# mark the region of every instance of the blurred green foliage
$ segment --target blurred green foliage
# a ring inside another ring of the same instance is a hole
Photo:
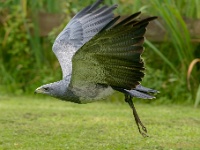
[[[71,18],[71,17],[86,6],[94,2],[94,0],[86,0],[84,1],[72,0],[0,0],[0,69],[0,93],[16,94],[29,93],[33,92],[36,87],[42,84],[58,80],[61,78],[61,72],[60,67],[51,49],[54,39]],[[154,15],[158,16],[164,20],[164,25],[162,26],[167,32],[167,42],[163,43],[152,43],[146,40],[146,50],[143,55],[147,68],[145,77],[143,82],[143,85],[160,90],[158,97],[160,97],[168,103],[179,102],[185,102],[194,103],[194,99],[200,82],[200,72],[198,68],[193,70],[191,83],[192,87],[190,92],[187,88],[186,75],[189,64],[196,56],[196,50],[197,44],[191,43],[191,38],[183,18],[185,17],[195,19],[200,19],[200,0],[194,0],[189,1],[185,0],[178,1],[170,0],[156,0],[152,1],[140,0],[109,0],[104,2],[110,5],[117,3],[119,6],[115,14],[127,15],[140,10],[146,15]],[[40,36],[40,29],[38,23],[38,18],[39,12],[66,14],[63,22],[59,27],[54,29],[45,37]],[[113,99],[117,99],[116,95]]]
[[[1,45],[1,70],[2,68],[1,74],[4,85],[5,84],[9,85],[8,87],[14,90],[16,87],[25,90],[25,83],[29,82],[29,79],[32,71],[32,67],[34,62],[34,60],[32,56],[30,44],[29,45],[30,39],[29,34],[27,34],[27,30],[32,26],[32,24],[27,18],[27,21],[24,14],[21,10],[19,5],[12,5],[7,9],[1,8],[1,18],[3,18],[3,21],[1,25],[1,37],[0,43]],[[9,3],[7,0],[4,5],[8,5]],[[25,60],[29,60],[30,61],[25,61]],[[26,76],[27,78],[24,77]]]

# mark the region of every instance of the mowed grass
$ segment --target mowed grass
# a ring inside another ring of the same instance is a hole
[[[139,134],[133,118],[131,110],[126,103],[95,102],[90,104],[80,105],[49,98],[36,96],[34,97],[0,97],[0,150],[11,150],[15,149],[26,150],[77,150],[155,150],[200,150],[200,109],[195,109],[191,106],[182,106],[170,105],[166,106],[162,105],[142,104],[135,104],[142,121],[147,126],[149,137],[144,138]]]

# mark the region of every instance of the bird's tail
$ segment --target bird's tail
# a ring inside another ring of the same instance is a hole
[[[124,90],[127,94],[133,96],[131,97],[135,97],[145,99],[151,99],[155,98],[154,94],[159,93],[157,90],[152,89],[141,86],[143,85],[138,85],[134,88],[136,89],[131,90],[128,90],[124,89]]]
[[[134,89],[130,90],[128,90],[126,89],[113,87],[113,89],[114,89],[123,93],[131,96],[132,97],[140,98],[145,99],[152,99],[156,97],[154,95],[158,93],[159,93],[159,91],[145,87],[144,87],[141,85],[137,85]]]

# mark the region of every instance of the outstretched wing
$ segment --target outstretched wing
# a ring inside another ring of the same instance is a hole
[[[66,27],[63,30],[57,37],[53,45],[53,51],[58,59],[62,69],[63,74],[63,78],[64,77],[70,74],[71,74],[71,61],[72,57],[78,49],[88,41],[95,35],[107,24],[114,18],[112,11],[118,6],[114,5],[110,7],[106,6],[102,6],[102,7],[97,9],[97,8],[102,1],[103,0],[98,0],[92,5],[88,6],[81,11],[73,17]]]
[[[95,36],[77,51],[72,60],[72,76],[70,86],[83,86],[91,83],[94,84],[100,84],[109,85],[113,87],[120,87],[126,89],[132,89],[136,87],[142,79],[144,75],[143,71],[144,69],[144,65],[141,55],[143,51],[144,36],[146,29],[146,27],[150,21],[157,17],[151,17],[141,20],[134,19],[140,14],[140,12],[134,14],[115,25],[112,25],[117,21],[119,17],[117,17],[111,21]]]

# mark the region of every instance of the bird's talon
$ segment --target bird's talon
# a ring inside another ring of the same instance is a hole
[[[143,126],[142,128],[145,133],[147,133],[147,131],[146,127]]]
[[[142,134],[142,135],[145,139],[145,137],[149,137],[147,134],[143,133]]]

